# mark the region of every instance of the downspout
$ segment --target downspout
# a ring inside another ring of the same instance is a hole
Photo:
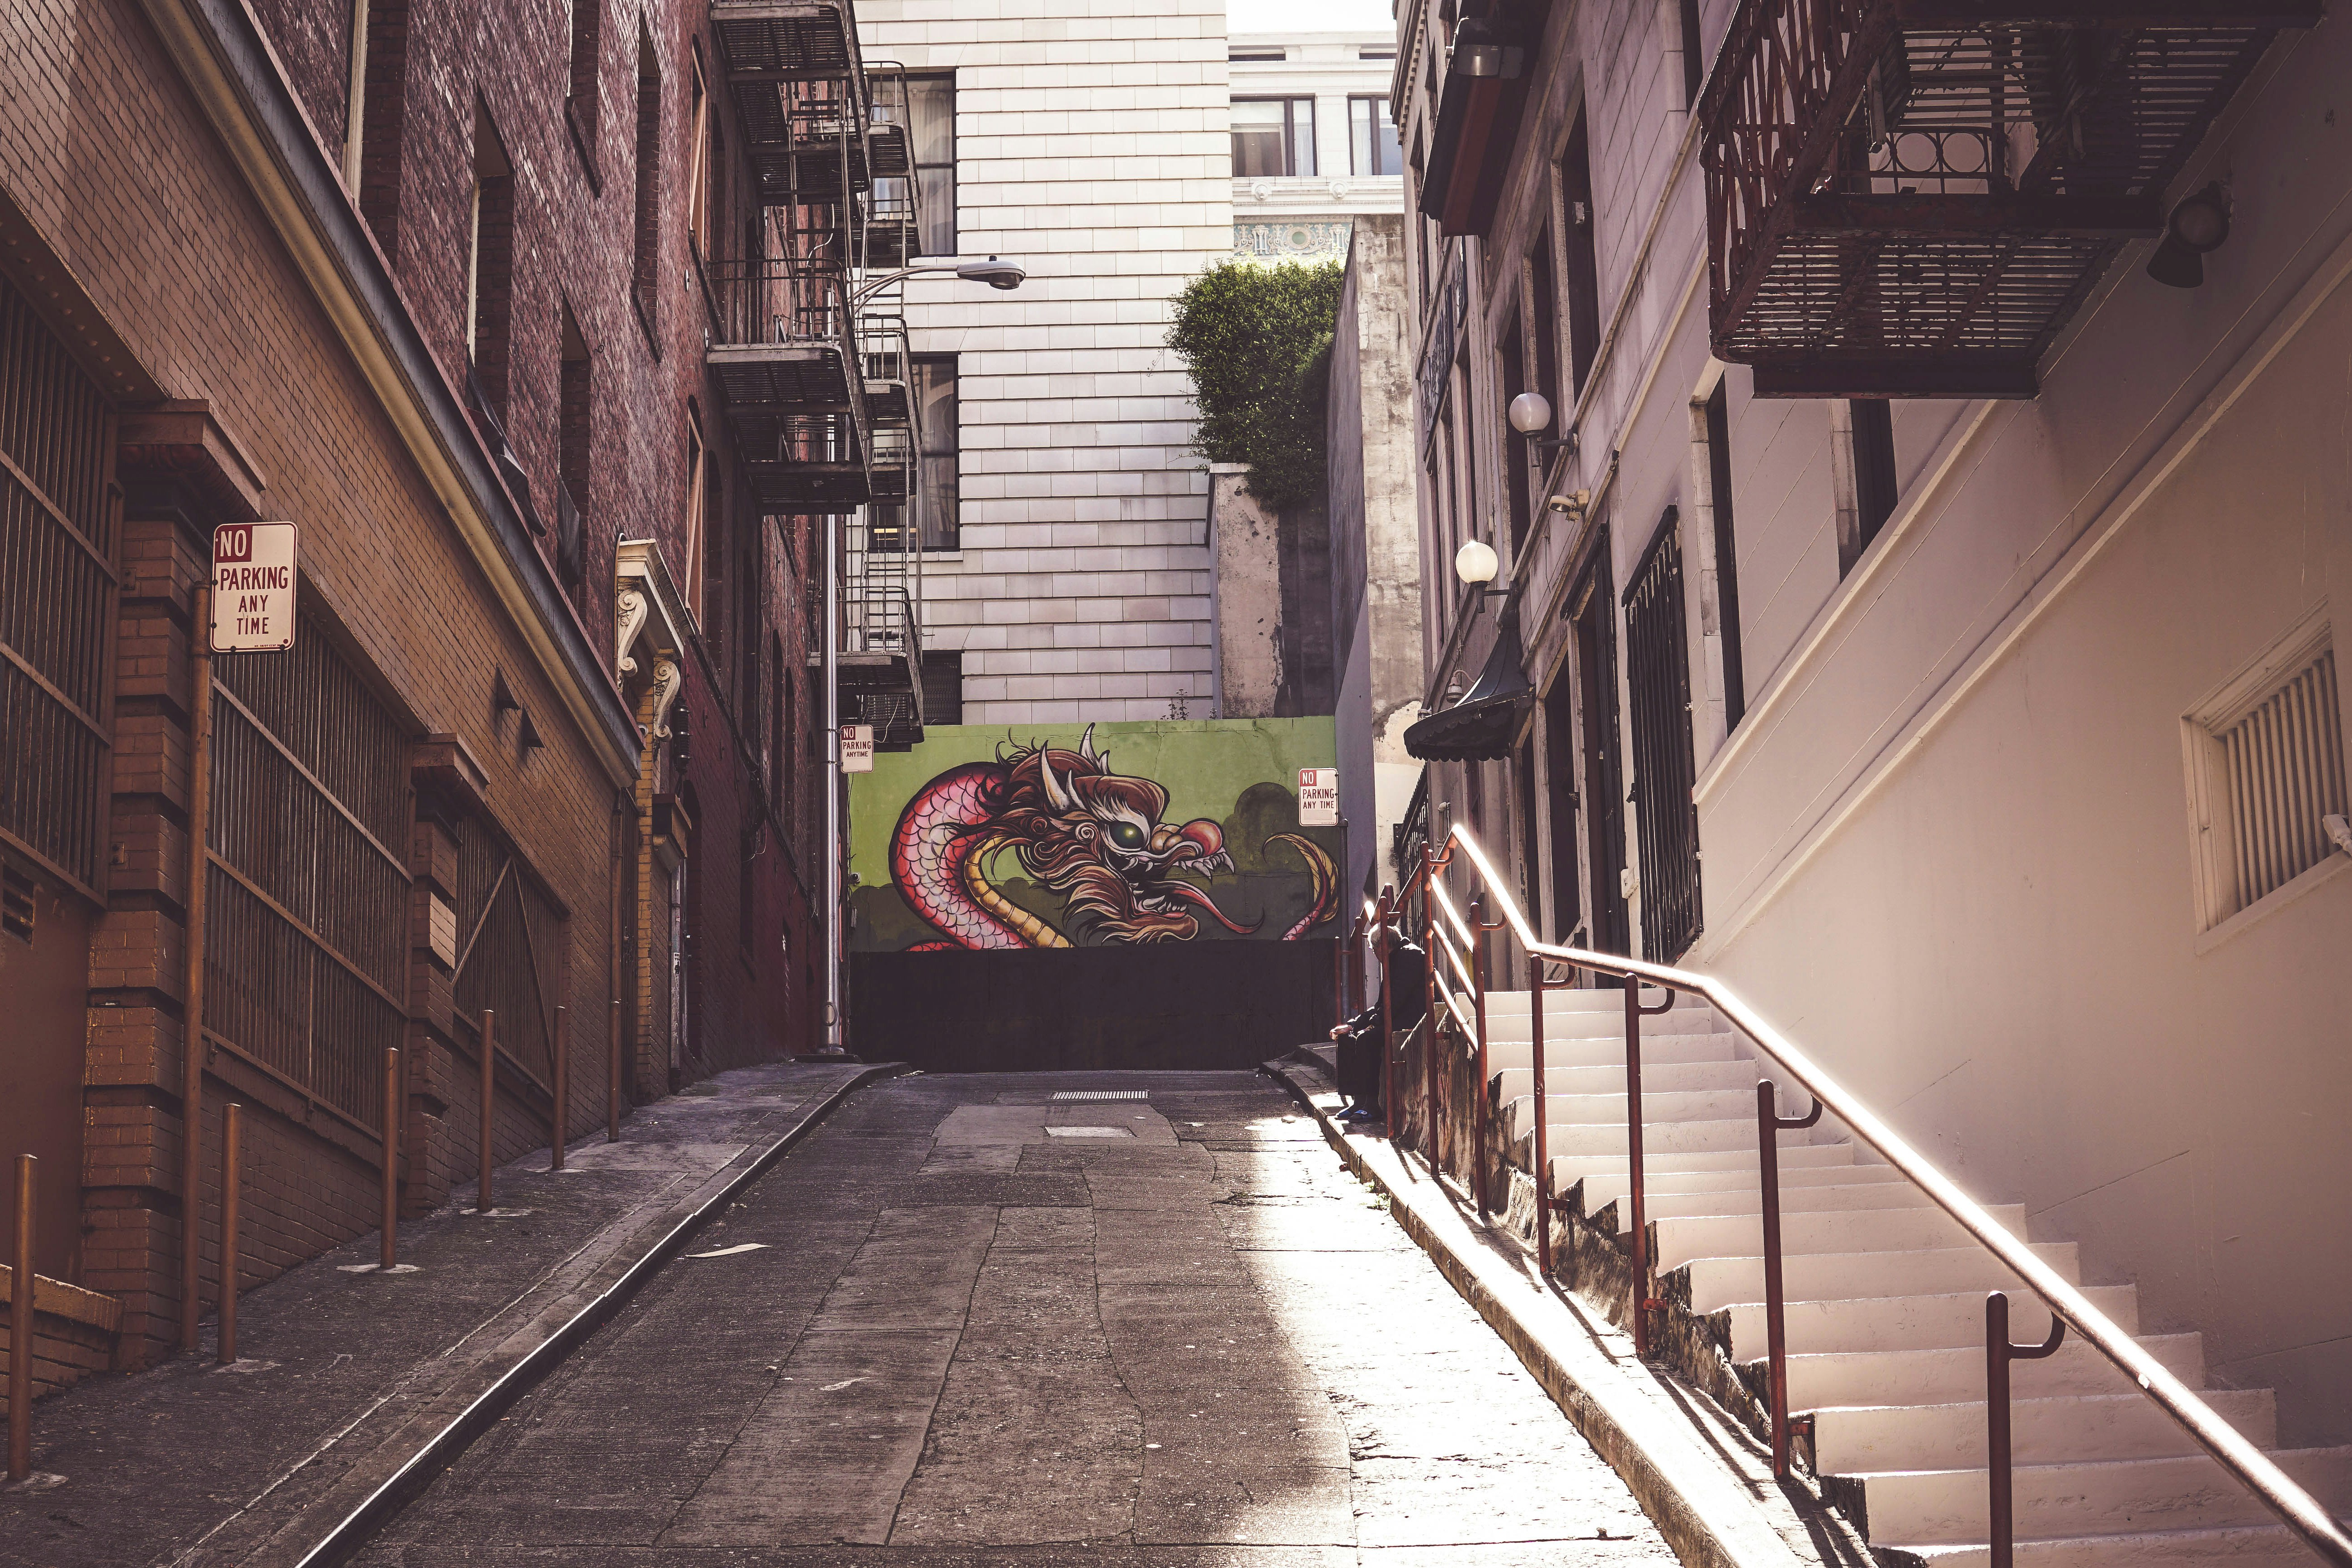
[[[841,717],[838,677],[841,518],[833,515],[826,520],[823,570],[824,589],[823,676],[826,732],[825,817],[825,936],[827,943],[824,1049],[828,1054],[843,1052],[842,973],[845,946],[843,927],[843,886],[842,781],[840,741]]]

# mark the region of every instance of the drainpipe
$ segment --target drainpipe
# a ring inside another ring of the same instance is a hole
[[[827,760],[824,803],[825,892],[824,932],[827,947],[825,969],[824,1051],[842,1052],[842,921],[843,900],[839,666],[841,518],[833,515],[826,520],[823,568],[824,590],[823,675]]]

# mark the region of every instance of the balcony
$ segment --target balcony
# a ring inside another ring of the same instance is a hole
[[[708,272],[712,341],[706,357],[753,489],[769,510],[786,512],[842,510],[864,504],[869,496],[862,375],[854,374],[845,291],[836,268],[807,258],[771,258],[715,265]]]
[[[821,0],[715,0],[710,8],[711,24],[730,82],[738,85],[800,83],[860,78],[858,46],[853,20],[846,7]]]
[[[1717,358],[1753,366],[1758,395],[2033,397],[2039,361],[2126,240],[2161,232],[2165,190],[2280,27],[2308,26],[2320,16],[2315,0],[1743,0],[1700,106],[1708,220],[1711,342]]]

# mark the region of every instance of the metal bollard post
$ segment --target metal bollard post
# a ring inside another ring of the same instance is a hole
[[[236,1310],[239,1277],[239,1210],[241,1193],[241,1104],[233,1101],[225,1107],[221,1169],[221,1226],[217,1359],[223,1366],[236,1362]]]
[[[568,1118],[568,1007],[560,1005],[555,1009],[553,1040],[552,1098],[551,1145],[551,1171],[560,1171],[564,1168],[566,1128]]]
[[[31,1454],[30,1423],[35,1333],[35,1278],[32,1260],[38,1158],[24,1153],[17,1159],[16,1190],[16,1230],[13,1262],[8,1369],[8,1479],[22,1481],[30,1474]]]
[[[478,1214],[487,1216],[492,1209],[493,1120],[495,1088],[495,1009],[484,1007],[478,1041],[480,1056]]]
[[[402,1110],[401,1054],[398,1047],[387,1047],[385,1053],[382,1124],[383,1152],[380,1269],[388,1272],[395,1267],[398,1211],[398,1168]]]

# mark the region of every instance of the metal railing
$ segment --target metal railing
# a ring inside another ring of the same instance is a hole
[[[1350,945],[1376,933],[1382,944],[1384,1109],[1394,1138],[1396,1046],[1386,961],[1412,900],[1419,895],[1430,978],[1428,1063],[1437,1059],[1436,1019],[1450,1016],[1479,1060],[1473,1118],[1478,1167],[1473,1188],[1482,1215],[1487,1210],[1485,1174],[1489,1079],[1486,1059],[1486,939],[1507,929],[1526,956],[1530,1013],[1538,1260],[1546,1278],[1551,1274],[1551,1215],[1567,1206],[1551,1195],[1545,1087],[1544,994],[1573,984],[1579,971],[1624,982],[1633,1321],[1637,1353],[1649,1353],[1648,1312],[1663,1305],[1650,1295],[1643,1151],[1640,1019],[1665,1011],[1678,994],[1702,998],[1770,1063],[1814,1099],[1803,1118],[1781,1117],[1771,1080],[1759,1081],[1757,1092],[1765,1245],[1769,1412],[1775,1473],[1787,1474],[1790,1436],[1777,1177],[1777,1133],[1813,1125],[1826,1111],[1887,1162],[2048,1305],[2054,1318],[2051,1339],[2042,1346],[2010,1345],[2006,1296],[1994,1291],[1988,1302],[1988,1455],[1996,1565],[2010,1562],[2007,1363],[2049,1353],[2069,1329],[2098,1351],[2322,1560],[2352,1568],[2352,1539],[2322,1505],[2139,1344],[1845,1088],[1717,979],[1687,970],[1542,941],[1509,892],[1509,885],[1469,833],[1455,826],[1439,849],[1425,845],[1403,888],[1385,887],[1350,933]],[[1440,1170],[1436,1074],[1426,1072],[1424,1132],[1431,1169]],[[1476,879],[1480,896],[1460,910],[1440,873],[1459,868]],[[1667,992],[1664,1004],[1643,1005],[1643,984]]]

